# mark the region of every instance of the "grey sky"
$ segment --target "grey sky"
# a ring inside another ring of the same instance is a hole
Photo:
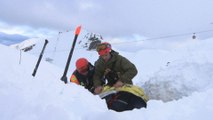
[[[30,31],[31,29],[34,31],[48,32],[48,30],[52,30],[59,31],[69,29],[74,29],[77,25],[81,24],[83,28],[88,30],[89,32],[93,32],[101,34],[104,36],[120,37],[121,36],[129,36],[136,34],[143,36],[153,37],[166,35],[192,32],[213,29],[213,24],[211,24],[213,21],[213,0],[0,0],[0,22],[2,22],[12,27],[17,26],[24,29],[29,28],[25,31]],[[4,28],[0,24],[1,30]]]

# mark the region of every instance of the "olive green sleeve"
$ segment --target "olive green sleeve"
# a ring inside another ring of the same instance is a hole
[[[138,72],[137,69],[134,64],[129,61],[129,60],[124,57],[123,58],[122,56],[121,61],[120,63],[124,72],[120,77],[120,79],[122,82],[132,84],[132,79],[136,76]]]
[[[98,61],[96,61],[95,64],[95,71],[93,77],[94,88],[95,87],[97,87],[101,85],[102,84],[103,74],[104,76],[104,71],[102,67],[100,62]]]

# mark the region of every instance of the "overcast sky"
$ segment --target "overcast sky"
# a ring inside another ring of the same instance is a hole
[[[102,34],[102,36],[121,37],[136,35],[151,37],[155,37],[174,34],[188,33],[193,32],[213,29],[213,0],[0,0],[0,32],[15,33],[29,35],[43,35],[54,34],[61,30],[73,29],[78,25],[82,25],[82,28],[91,32]]]

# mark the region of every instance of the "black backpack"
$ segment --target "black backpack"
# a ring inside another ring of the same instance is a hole
[[[109,70],[105,76],[105,80],[106,78],[108,82],[107,85],[112,86],[114,85],[112,84],[114,84],[119,80],[119,76],[118,76],[117,72],[116,72],[112,70],[110,70],[110,72]]]

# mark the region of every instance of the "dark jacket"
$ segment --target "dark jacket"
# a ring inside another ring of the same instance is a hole
[[[71,82],[75,82],[75,83],[83,86],[91,92],[93,93],[94,92],[93,81],[93,76],[95,68],[94,67],[91,63],[89,63],[88,72],[88,74],[86,76],[81,74],[76,70],[74,71],[70,79]]]
[[[104,75],[106,69],[109,69],[115,72],[119,75],[119,80],[120,80],[124,83],[132,84],[132,80],[135,75],[137,74],[137,70],[134,64],[129,61],[129,60],[124,57],[120,55],[119,54],[119,53],[112,50],[111,53],[110,51],[111,56],[110,60],[106,62],[100,57],[99,58],[95,63],[95,72],[93,78],[94,85],[95,87],[100,86],[102,81],[101,80],[103,79]]]

